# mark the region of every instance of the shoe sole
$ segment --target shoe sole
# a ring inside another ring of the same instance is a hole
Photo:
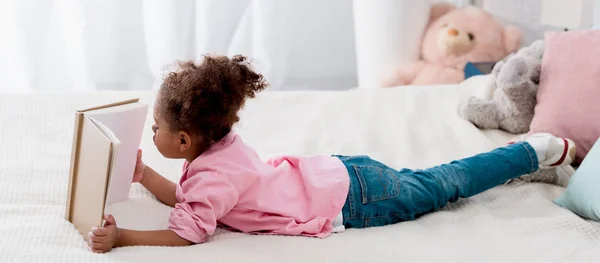
[[[572,177],[575,172],[575,169],[570,165],[566,165],[564,166],[560,166],[555,168],[556,174],[556,184],[562,187],[567,187],[571,177]]]

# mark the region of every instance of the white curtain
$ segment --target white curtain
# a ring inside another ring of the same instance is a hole
[[[161,0],[1,0],[0,8],[0,91],[95,90],[104,89],[135,90],[156,88],[160,81],[164,67],[177,59],[199,59],[204,52],[231,55],[240,53],[253,58],[258,69],[265,74],[274,89],[346,89],[356,86],[356,70],[351,0],[179,0],[175,1]],[[456,0],[460,5],[468,1]]]

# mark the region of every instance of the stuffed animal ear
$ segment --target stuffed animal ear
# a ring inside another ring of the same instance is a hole
[[[503,39],[504,37],[504,45],[506,53],[509,54],[514,52],[518,50],[520,45],[521,45],[521,39],[522,35],[520,30],[516,27],[512,26],[506,26],[505,25]]]
[[[457,8],[456,7],[456,6],[450,3],[446,2],[442,2],[432,5],[432,6],[430,10],[429,20],[428,24],[430,24],[445,14]]]

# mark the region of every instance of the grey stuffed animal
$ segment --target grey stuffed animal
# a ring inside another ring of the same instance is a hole
[[[492,73],[496,79],[496,86],[491,100],[487,100],[476,97],[471,97],[460,105],[459,110],[459,114],[465,119],[469,121],[479,128],[484,129],[499,129],[516,134],[520,134],[529,131],[529,126],[533,118],[534,108],[536,104],[536,97],[541,69],[544,44],[543,40],[538,40],[529,46],[521,49],[515,54],[510,56],[503,61],[498,62],[493,68]]]

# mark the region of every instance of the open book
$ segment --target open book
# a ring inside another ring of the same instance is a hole
[[[131,184],[136,162],[136,155],[140,144],[148,109],[146,104],[140,103],[138,99],[133,99],[112,104],[76,111],[69,181],[65,214],[65,218],[75,226],[87,242],[88,232],[95,226],[102,226],[105,207],[110,204],[128,199]]]

